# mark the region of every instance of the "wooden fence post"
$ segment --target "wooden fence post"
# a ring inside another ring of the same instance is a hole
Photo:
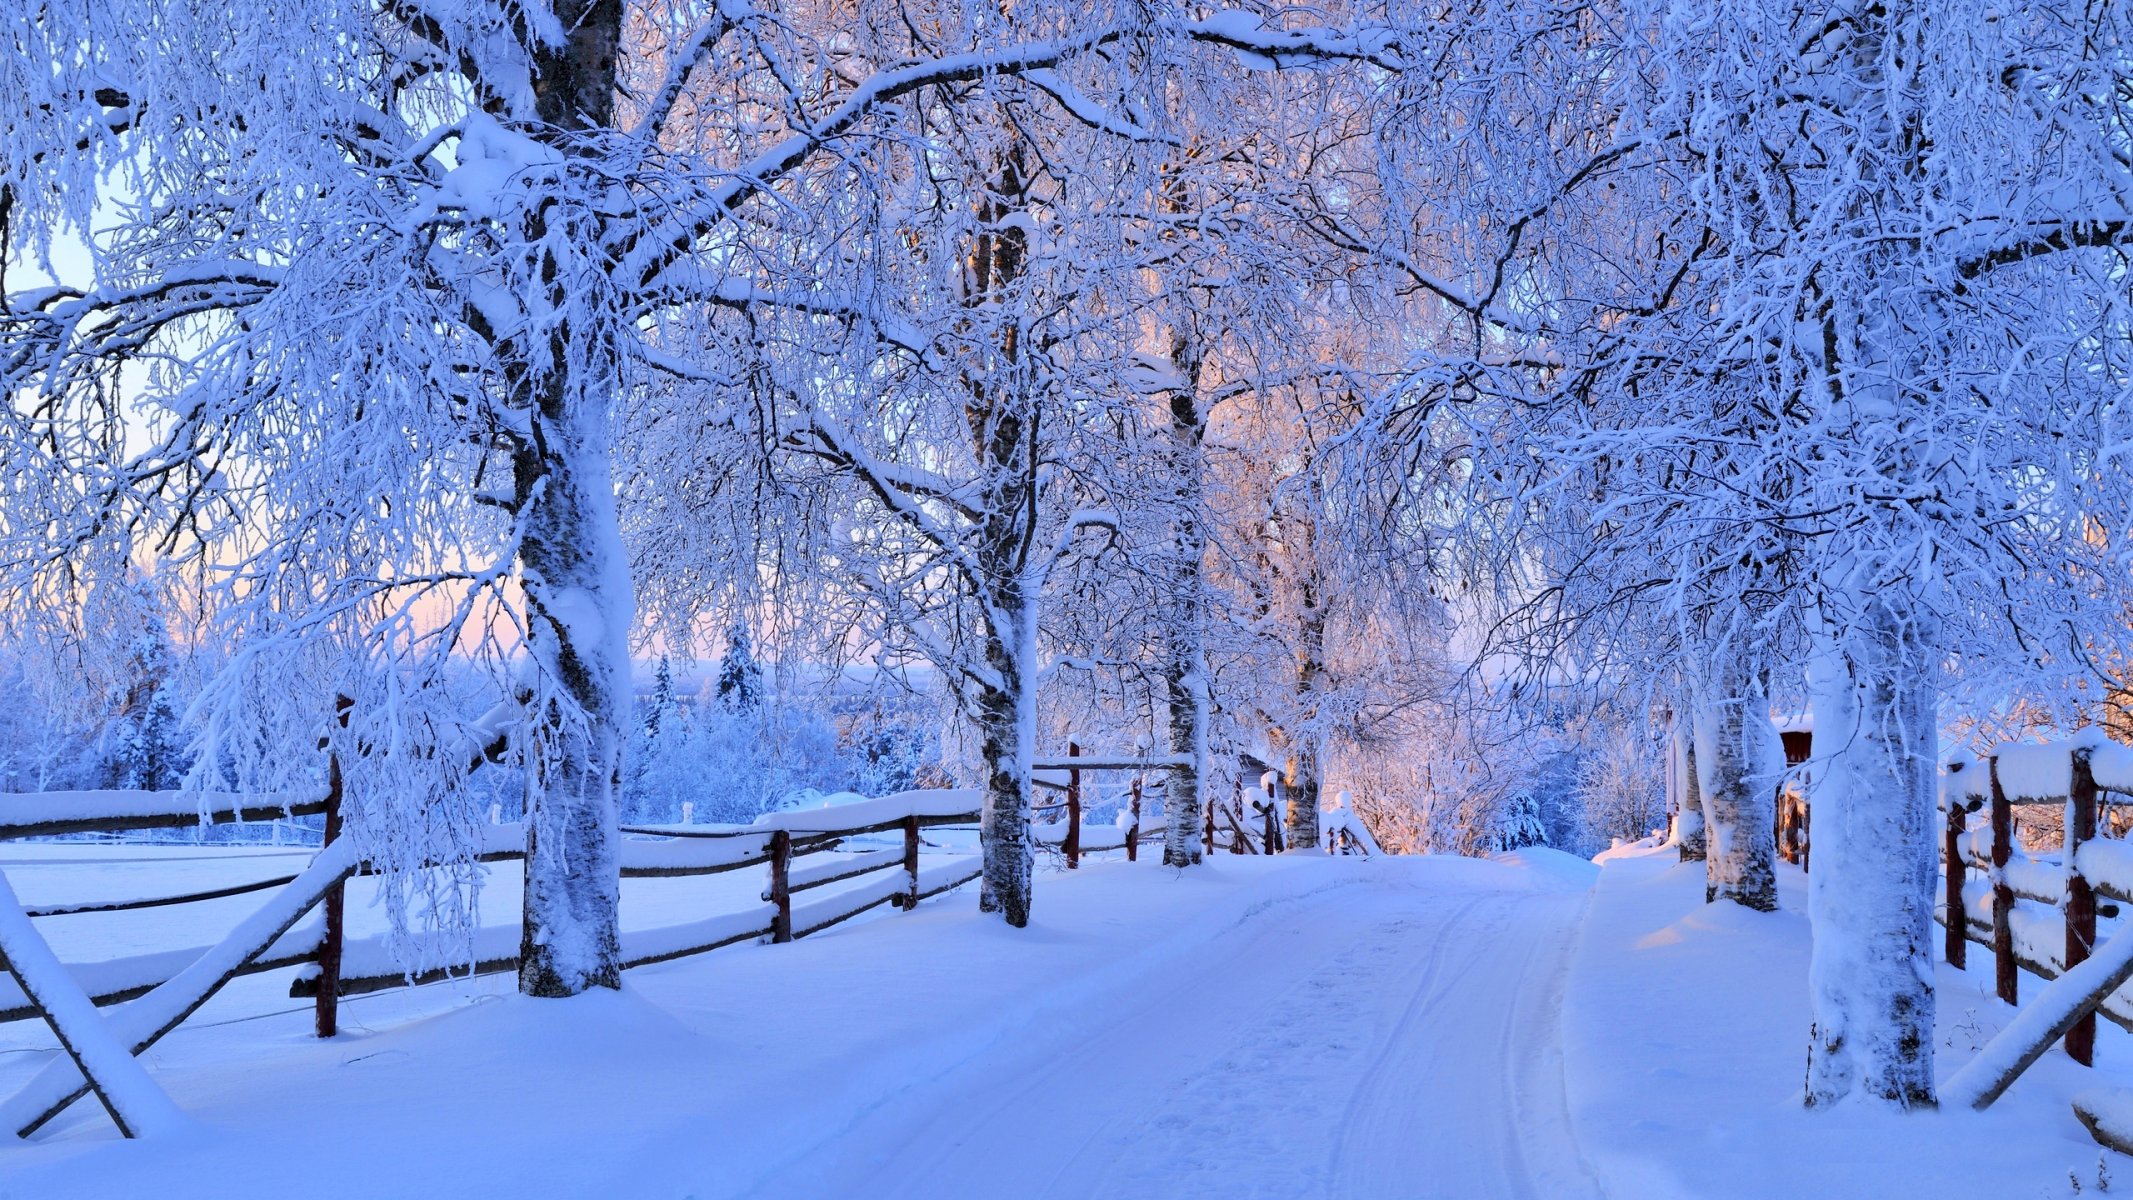
[[[2090,747],[2078,747],[2072,751],[2070,795],[2064,830],[2064,867],[2066,872],[2064,969],[2070,970],[2091,956],[2096,939],[2096,907],[2093,889],[2078,867],[2078,852],[2082,844],[2096,835],[2097,787],[2093,776]],[[2066,1034],[2064,1044],[2068,1055],[2083,1066],[2092,1066],[2096,1025],[2093,1011],[2081,1018]]]
[[[1068,771],[1067,797],[1066,801],[1068,825],[1063,844],[1067,868],[1077,870],[1080,851],[1081,814],[1080,769],[1070,767]],[[1070,758],[1080,756],[1078,743],[1069,742],[1068,753]]]
[[[1959,969],[1965,966],[1968,940],[1967,915],[1963,894],[1968,865],[1962,849],[1961,840],[1966,827],[1966,813],[1959,803],[1949,808],[1946,818],[1943,848],[1945,867],[1945,889],[1946,923],[1944,945],[1944,957],[1949,964]]]
[[[908,875],[910,889],[902,904],[905,911],[914,911],[919,900],[919,866],[920,832],[919,818],[914,814],[905,818],[903,826],[904,844],[904,868]]]
[[[1277,853],[1276,838],[1276,824],[1275,813],[1277,805],[1271,798],[1262,808],[1262,833],[1263,853],[1269,857]]]
[[[2012,824],[2011,805],[1998,776],[1996,755],[1987,759],[1990,781],[1991,874],[1993,887],[1993,941],[1996,987],[1999,998],[2011,1005],[2018,1003],[2018,975],[2011,919],[2015,898],[2006,876],[2006,869],[2011,857]]]
[[[315,1035],[322,1039],[336,1036],[338,996],[341,979],[345,936],[345,881],[338,881],[327,890],[322,899],[322,935],[317,955],[318,989],[314,999]],[[328,791],[326,800],[323,845],[330,845],[342,835],[344,781],[338,750],[328,738]],[[354,700],[341,694],[335,701],[336,722],[343,730],[347,728]]]
[[[781,829],[771,832],[769,847],[771,875],[771,901],[775,907],[771,939],[773,943],[786,943],[793,940],[789,876],[792,847],[791,833]]]
[[[1798,821],[1797,847],[1798,863],[1804,875],[1810,872],[1812,842],[1812,806],[1803,794]]]
[[[1132,782],[1130,806],[1131,819],[1126,840],[1126,855],[1128,862],[1137,862],[1137,847],[1141,824],[1143,778],[1142,774],[1136,774]]]
[[[1204,855],[1211,858],[1215,848],[1216,810],[1220,804],[1211,801],[1206,807],[1204,818],[1203,849]],[[1241,790],[1241,781],[1236,785]]]

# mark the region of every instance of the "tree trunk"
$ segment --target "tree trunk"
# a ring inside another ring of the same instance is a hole
[[[1699,687],[1693,721],[1697,781],[1706,818],[1706,901],[1731,900],[1761,912],[1776,909],[1774,800],[1783,754],[1769,717],[1764,688],[1747,659],[1731,647],[1722,647],[1705,660],[1711,670]]]
[[[1933,1045],[1935,1002],[1931,940],[1937,736],[1938,622],[1928,607],[1896,585],[1854,591],[1856,613],[1841,639],[1825,626],[1810,674],[1817,744],[1828,747],[1813,782],[1817,868],[1810,877],[1810,911],[1814,935],[1810,974],[1811,1025],[1806,1095],[1809,1107],[1829,1106],[1854,1095],[1907,1108],[1935,1105]]]
[[[1182,332],[1173,338],[1173,359],[1186,383],[1172,390],[1169,402],[1174,481],[1170,612],[1164,626],[1165,654],[1163,674],[1168,712],[1168,752],[1190,762],[1173,770],[1165,795],[1164,865],[1181,867],[1201,862],[1200,826],[1207,764],[1210,697],[1205,641],[1204,531],[1202,525],[1201,441],[1205,430],[1196,402],[1200,362],[1195,340]]]
[[[964,415],[980,474],[969,586],[982,605],[983,652],[988,677],[971,682],[983,768],[981,911],[1000,912],[1011,927],[1026,927],[1030,918],[1034,856],[1030,830],[1035,709],[1037,616],[1041,597],[1041,569],[1029,564],[1040,501],[1036,444],[1038,420],[1034,387],[1023,351],[1022,317],[1015,288],[1029,267],[1026,219],[1031,207],[1025,148],[1018,143],[1001,156],[979,215],[964,276],[964,301],[979,332],[963,382],[967,397]]]
[[[521,575],[528,620],[528,649],[539,671],[526,751],[529,783],[520,991],[531,996],[570,996],[594,987],[620,986],[617,796],[625,728],[631,705],[628,644],[633,600],[611,482],[606,412],[592,410],[587,396],[559,397],[565,388],[550,386],[534,428],[533,448],[520,457],[539,472],[522,516]]]
[[[543,340],[540,354],[506,353],[529,417],[527,430],[514,455],[514,488],[521,535],[519,567],[526,611],[527,648],[537,671],[527,728],[528,814],[519,988],[527,996],[561,997],[620,984],[618,830],[617,794],[632,700],[628,640],[635,601],[620,532],[611,471],[610,406],[620,382],[615,342],[583,308],[588,299],[574,292],[601,265],[573,260],[584,248],[581,230],[551,222],[550,208],[529,206],[527,239],[541,253],[527,286],[540,287],[548,324],[520,336]],[[579,152],[582,132],[611,124],[622,13],[621,0],[561,0],[552,7],[566,38],[535,53],[532,86],[541,124],[531,136],[551,137],[565,154]]]
[[[992,630],[987,643],[987,662],[1001,683],[976,687],[976,718],[984,779],[980,832],[982,860],[980,910],[1001,913],[1010,926],[1026,927],[1030,917],[1034,855],[1030,826],[1032,812],[1031,777],[1036,716],[1034,690],[1028,684],[1034,634],[1020,629]],[[1033,606],[1019,605],[1013,610],[1025,625],[1034,620]]]
[[[1679,792],[1672,840],[1682,862],[1703,861],[1706,857],[1705,819],[1694,739],[1685,732],[1677,729],[1674,750],[1678,767]]]
[[[1299,613],[1299,639],[1296,654],[1296,690],[1300,713],[1305,714],[1302,730],[1292,740],[1283,772],[1287,803],[1284,834],[1288,847],[1307,850],[1317,848],[1320,832],[1319,734],[1316,729],[1316,694],[1324,668],[1325,616],[1315,564],[1300,582]]]
[[[1318,757],[1313,739],[1307,737],[1298,740],[1285,762],[1283,779],[1286,804],[1284,838],[1289,849],[1315,850],[1319,840],[1319,812],[1321,792]]]

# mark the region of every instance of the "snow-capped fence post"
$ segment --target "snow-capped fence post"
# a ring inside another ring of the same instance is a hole
[[[914,911],[919,901],[920,891],[919,876],[920,826],[919,817],[915,813],[905,818],[903,824],[904,854],[904,868],[909,880],[909,891],[901,906],[907,911]]]
[[[2092,749],[2083,745],[2071,751],[2071,783],[2064,825],[2065,915],[2064,969],[2070,971],[2091,956],[2096,936],[2096,902],[2093,888],[2080,869],[2078,852],[2082,844],[2096,835],[2097,789],[2092,767]],[[2065,1035],[2065,1047],[2069,1056],[2084,1066],[2092,1065],[2096,1027],[2093,1009],[2079,1019]]]
[[[1993,938],[1996,988],[1999,998],[2011,1005],[2018,1004],[2018,974],[2012,925],[2015,897],[2006,871],[2011,855],[2012,827],[2011,804],[1999,778],[1998,755],[1987,759],[1990,783],[1991,880],[1992,884]]]
[[[345,937],[345,880],[328,887],[322,900],[322,933],[317,955],[318,989],[314,999],[315,1035],[322,1039],[336,1036],[338,999],[340,988]],[[331,745],[330,739],[323,739],[328,749],[328,790],[325,805],[323,843],[329,846],[341,836],[344,781],[338,748]],[[335,698],[336,723],[345,731],[354,701],[344,694]]]
[[[1945,924],[1944,958],[1951,965],[1962,969],[1966,964],[1967,934],[1967,912],[1964,902],[1963,893],[1967,872],[1967,863],[1963,853],[1961,840],[1966,827],[1967,813],[1960,804],[1952,804],[1947,808],[1943,843]]]
[[[786,943],[793,940],[790,882],[790,862],[792,855],[792,838],[788,831],[781,829],[771,832],[769,842],[769,859],[771,874],[770,899],[775,909],[772,921],[771,938],[772,943]]]
[[[1066,807],[1068,826],[1062,843],[1068,869],[1078,869],[1080,852],[1080,838],[1082,815],[1082,808],[1080,782],[1081,774],[1079,768],[1069,767],[1068,772]],[[1080,756],[1079,744],[1069,741],[1068,756],[1072,758]]]
[[[1130,805],[1131,819],[1126,838],[1126,857],[1129,862],[1137,862],[1137,844],[1139,839],[1141,824],[1142,794],[1144,775],[1137,773],[1132,781]],[[1212,815],[1210,810],[1209,817],[1209,843],[1207,852],[1211,854]]]

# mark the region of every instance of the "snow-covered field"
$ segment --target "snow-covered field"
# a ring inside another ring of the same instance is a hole
[[[2056,1197],[2094,1192],[2100,1155],[2066,1107],[2073,1090],[2128,1074],[2133,1042],[2107,1024],[2094,1073],[2051,1055],[1989,1113],[1906,1117],[1799,1111],[1807,941],[1800,876],[1787,874],[1784,912],[1703,908],[1701,872],[1660,855],[1617,853],[1601,869],[1546,850],[1492,862],[1450,858],[1222,858],[1192,873],[1111,861],[1042,877],[1036,925],[1020,932],[976,915],[969,888],[903,915],[885,910],[790,946],[741,946],[630,972],[626,991],[552,1002],[515,998],[508,976],[349,998],[338,1039],[311,1038],[308,1004],[286,998],[287,972],[239,980],[147,1056],[152,1072],[201,1128],[183,1138],[123,1143],[93,1102],[81,1102],[26,1146],[0,1149],[0,1197],[538,1196],[663,1197],[1791,1197]],[[55,902],[132,872],[151,882],[273,874],[301,860],[251,850],[12,847],[0,857],[28,903]],[[1941,1070],[1944,1077],[2007,1016],[1982,980],[1943,970]],[[632,882],[624,925],[689,914],[760,885],[755,871],[702,880]],[[47,1030],[30,1021],[0,1027],[0,1092],[57,1053]],[[69,959],[91,950],[85,917],[40,921]],[[112,950],[154,949],[156,909],[109,935]],[[486,902],[506,914],[517,897],[500,887]]]

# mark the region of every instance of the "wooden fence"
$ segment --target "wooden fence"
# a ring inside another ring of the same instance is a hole
[[[1935,912],[1945,931],[1944,958],[1954,966],[1965,966],[1969,942],[1991,950],[1997,994],[2009,1004],[2018,1003],[2020,967],[2051,980],[2088,959],[2097,944],[2099,918],[2117,918],[2117,906],[2097,900],[2133,902],[2133,841],[2098,836],[2100,814],[2113,796],[2133,797],[2133,751],[2103,742],[2005,746],[1981,760],[1951,762],[1941,780],[1942,835],[1940,853],[1943,893]],[[2056,859],[2026,854],[2016,839],[2018,810],[2047,812],[2059,809],[2060,845]],[[2068,1054],[2085,1065],[2092,1063],[2095,1025],[2093,1015],[2083,1017],[2064,1037]],[[2108,994],[2097,1011],[2122,1026],[2133,1030],[2133,998],[2120,991]],[[1984,820],[1973,828],[1972,816],[1982,812]]]
[[[711,875],[755,867],[768,870],[760,905],[686,924],[624,933],[625,967],[648,965],[752,939],[782,942],[821,931],[884,903],[903,908],[971,881],[979,873],[974,855],[928,866],[920,862],[923,829],[975,822],[975,793],[958,791],[914,792],[832,809],[777,814],[751,826],[624,828],[620,872],[624,879]],[[475,961],[406,970],[393,960],[382,938],[349,939],[333,903],[343,884],[334,883],[320,902],[320,919],[295,924],[231,975],[303,966],[291,995],[317,997],[319,1033],[331,1037],[335,1020],[332,998],[453,977],[517,969],[518,927],[487,928],[477,936]],[[92,830],[171,827],[273,816],[326,813],[333,829],[333,796],[275,805],[224,805],[181,793],[75,794],[68,796],[77,816],[58,815],[32,795],[9,797],[0,824],[0,840]],[[121,1003],[150,992],[210,950],[205,944],[79,965],[69,968],[99,1007]],[[31,918],[125,911],[194,903],[285,887],[297,876],[278,875],[209,889],[128,899],[29,906]],[[476,858],[492,862],[524,859],[523,825],[489,826]],[[902,846],[811,862],[853,837],[901,831]],[[0,1023],[40,1016],[19,987],[0,983]],[[798,898],[828,885],[878,874],[878,879],[809,905]],[[105,797],[117,801],[109,813],[88,806]]]
[[[27,919],[14,927],[24,958],[15,963],[0,949],[0,1022],[42,1017],[58,1031],[69,1055],[47,1064],[15,1095],[0,1101],[0,1122],[25,1137],[93,1088],[112,1107],[45,998],[71,990],[95,1006],[120,1006],[99,1035],[139,1056],[237,976],[296,967],[290,995],[313,998],[318,1036],[336,1033],[339,997],[518,968],[519,925],[484,927],[435,963],[404,963],[384,936],[351,939],[346,929],[344,888],[349,878],[374,873],[342,836],[340,762],[328,755],[328,787],[318,796],[254,796],[126,791],[16,794],[0,797],[0,841],[77,833],[185,827],[324,815],[324,844],[303,871],[171,894],[23,907],[29,919],[179,906],[266,892],[262,906],[220,942],[71,965],[58,964]],[[980,817],[977,791],[940,789],[909,792],[832,808],[772,814],[748,825],[623,827],[619,868],[622,879],[702,876],[760,867],[767,873],[757,904],[679,924],[621,932],[625,969],[662,962],[750,940],[781,944],[825,930],[885,903],[906,910],[979,877],[979,856],[967,853],[929,864],[921,857],[928,830],[974,829]],[[1121,848],[1133,860],[1141,842],[1162,836],[1162,823],[1142,824],[1140,779],[1133,782],[1128,825],[1085,825],[1081,816],[1080,769],[1158,769],[1176,765],[1166,759],[1069,759],[1065,801],[1039,808],[1034,840],[1059,847],[1073,868],[1085,854]],[[526,835],[522,825],[492,824],[472,853],[479,862],[524,860]],[[849,839],[896,833],[896,844],[832,857]],[[501,734],[470,753],[472,770],[502,752]],[[809,902],[806,894],[834,884],[852,885]]]
[[[265,902],[222,941],[64,967],[76,986],[95,1006],[120,1006],[109,1022],[119,1042],[137,1056],[174,1028],[233,978],[297,966],[291,995],[313,997],[319,1035],[335,1032],[338,997],[436,980],[515,970],[521,930],[516,924],[477,930],[472,957],[412,968],[395,960],[383,937],[349,938],[338,899],[347,879],[370,872],[338,835],[337,788],[320,797],[227,797],[187,793],[109,792],[10,795],[0,805],[0,840],[83,832],[178,827],[324,813],[330,838],[303,872],[171,894],[24,907],[27,918],[158,908],[267,892]],[[767,873],[759,904],[681,924],[623,932],[624,967],[644,966],[751,940],[783,943],[819,932],[885,903],[905,909],[978,878],[979,859],[970,853],[928,864],[920,857],[926,829],[972,825],[978,818],[976,792],[930,789],[825,809],[774,814],[748,826],[625,828],[619,869],[623,879],[707,875],[761,866]],[[0,1103],[0,1121],[25,1137],[90,1090],[90,1083],[70,1057],[51,1062],[14,1096]],[[0,953],[0,1022],[52,1016],[13,962]],[[489,826],[475,856],[484,862],[524,859],[523,826]],[[899,845],[829,858],[848,838],[899,833]],[[802,899],[817,888],[863,881],[810,903]]]

